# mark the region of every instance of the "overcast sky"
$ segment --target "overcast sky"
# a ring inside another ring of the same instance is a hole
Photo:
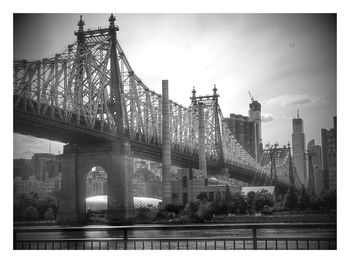
[[[169,14],[116,14],[119,28],[118,39],[133,69],[146,85],[161,94],[161,79],[168,79],[171,99],[185,106],[189,106],[192,86],[196,86],[197,95],[211,94],[215,82],[220,95],[219,103],[224,115],[228,117],[230,113],[247,115],[250,101],[248,90],[262,105],[263,118],[262,131],[263,144],[277,142],[281,145],[291,142],[292,118],[296,116],[297,108],[304,120],[306,143],[312,139],[321,144],[321,128],[329,129],[333,127],[333,118],[336,114],[336,15],[313,14]],[[51,14],[49,15],[23,15],[14,17],[14,57],[31,60],[49,57],[64,50],[67,45],[75,41],[74,31],[80,14]],[[28,158],[35,152],[46,152],[50,149],[47,141],[14,134],[14,158],[24,157]],[[83,14],[86,28],[108,27],[108,14]],[[52,142],[51,147],[53,153],[62,152],[62,144]]]

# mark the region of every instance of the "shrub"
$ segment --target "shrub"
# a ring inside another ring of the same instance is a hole
[[[257,192],[254,198],[254,209],[257,211],[261,212],[266,204],[268,206],[273,206],[275,201],[274,202],[274,198],[267,190],[263,189],[263,190]]]
[[[336,192],[335,190],[331,190],[323,193],[321,197],[321,202],[324,208],[328,209],[326,210],[332,209],[336,209],[336,205],[337,201],[336,199],[337,197]]]
[[[298,198],[295,187],[291,186],[290,186],[287,193],[285,198],[284,207],[291,209],[297,207],[298,203]]]
[[[304,210],[310,207],[310,198],[304,186],[302,186],[301,192],[298,199],[298,207],[302,210]]]
[[[148,214],[149,211],[151,211],[147,208],[140,208],[136,210],[136,218],[140,220],[145,220],[149,219]]]
[[[256,193],[253,191],[251,191],[247,193],[246,199],[248,207],[249,212],[253,212],[254,208],[254,200]]]
[[[168,212],[172,212],[178,214],[179,214],[182,209],[182,206],[171,204],[169,204],[165,206],[164,210]]]
[[[23,215],[23,219],[27,221],[37,220],[39,218],[39,214],[36,208],[32,206],[28,206],[30,207],[25,208]]]
[[[162,209],[163,210],[159,210],[156,215],[155,219],[158,220],[167,220],[171,218],[171,213],[167,211]]]
[[[50,208],[48,208],[45,213],[44,215],[44,219],[55,219],[55,212]]]
[[[213,212],[212,212],[210,203],[202,201],[200,203],[198,207],[197,216],[198,216],[197,219],[199,219],[201,221],[211,220],[213,216]]]
[[[233,211],[238,214],[245,214],[247,213],[248,205],[245,198],[240,193],[236,193],[232,196],[232,200],[231,203]]]
[[[90,224],[92,222],[91,219],[91,212],[87,211],[89,212],[83,213],[82,213],[79,215],[77,220],[78,224],[83,225]]]
[[[225,213],[223,211],[223,201],[218,198],[215,198],[210,204],[210,209],[213,214],[221,214]]]
[[[187,215],[190,219],[195,220],[199,219],[198,218],[198,216],[197,212],[199,208],[199,202],[197,201],[194,201],[187,203],[183,211],[185,215]]]

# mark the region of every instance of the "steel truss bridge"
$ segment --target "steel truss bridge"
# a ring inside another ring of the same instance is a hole
[[[120,138],[125,138],[131,142],[131,150],[134,156],[160,162],[162,157],[162,96],[149,88],[133,70],[116,36],[119,27],[114,25],[115,17],[111,14],[109,28],[90,30],[84,30],[84,22],[81,17],[78,23],[79,30],[74,33],[78,40],[69,46],[62,52],[53,57],[35,61],[15,60],[13,74],[14,102],[14,132],[72,144],[87,143],[108,143]],[[192,99],[188,108],[170,100],[170,127],[172,164],[184,167],[198,168],[198,100],[204,105],[206,157],[208,170],[216,171],[224,167],[228,169],[232,177],[252,184],[258,177],[266,183],[270,175],[268,165],[262,166],[246,152],[230,132],[225,122],[218,101],[217,89],[214,87],[212,96],[196,96],[196,91],[192,90]],[[277,166],[277,179],[273,183],[286,190],[289,184],[285,176],[288,172],[288,165]],[[281,162],[286,159],[283,155]],[[117,82],[117,86],[111,85]]]

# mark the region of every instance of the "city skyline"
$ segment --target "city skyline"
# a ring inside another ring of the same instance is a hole
[[[119,28],[118,38],[135,72],[151,89],[161,94],[161,79],[169,79],[170,99],[185,106],[189,105],[192,86],[194,85],[199,95],[211,94],[215,82],[220,96],[219,101],[224,117],[228,117],[232,113],[248,116],[250,100],[248,90],[262,105],[262,134],[263,144],[277,142],[281,145],[291,142],[292,120],[296,115],[296,110],[300,108],[300,117],[304,120],[306,140],[315,139],[316,145],[321,143],[321,128],[329,129],[332,125],[332,117],[336,115],[336,40],[335,15],[299,14],[291,15],[279,14],[122,14],[116,14]],[[14,21],[14,58],[38,59],[53,56],[55,52],[61,52],[69,44],[75,41],[74,32],[80,14],[30,15]],[[25,136],[14,134],[14,158],[28,157],[37,151],[42,152],[48,151],[49,147],[47,142],[42,145],[42,141]],[[82,14],[86,28],[108,27],[108,14]],[[62,144],[51,142],[52,153],[62,152]]]

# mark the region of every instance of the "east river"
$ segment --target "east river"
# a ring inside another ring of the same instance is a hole
[[[128,249],[245,249],[252,249],[252,241],[248,240],[244,242],[244,238],[252,238],[252,229],[207,229],[193,230],[189,229],[181,230],[164,230],[128,230]],[[109,229],[103,229],[104,226],[97,226],[102,228],[102,231],[92,231],[87,228],[76,231],[63,231],[52,225],[49,232],[42,232],[38,231],[27,233],[18,231],[17,238],[22,243],[15,246],[19,249],[59,249],[123,249],[123,232]],[[336,229],[320,228],[316,229],[257,229],[257,237],[260,239],[268,238],[266,239],[276,238],[277,241],[270,240],[266,242],[262,240],[258,241],[258,248],[277,249],[304,249],[308,247],[312,249],[317,249],[318,245],[322,249],[336,249],[336,242],[318,241],[315,239],[326,239],[324,238],[336,239]],[[141,239],[163,239],[163,241],[145,241]],[[298,239],[309,238],[310,242],[303,241],[295,242]],[[192,241],[197,238],[201,241]],[[202,241],[206,238],[211,241]],[[188,242],[184,239],[193,239]],[[66,240],[71,240],[72,245]],[[237,241],[228,240],[231,238]],[[63,243],[58,240],[65,240]],[[29,242],[39,240],[39,242]],[[104,241],[96,241],[99,239]],[[19,226],[18,230],[22,229]]]

